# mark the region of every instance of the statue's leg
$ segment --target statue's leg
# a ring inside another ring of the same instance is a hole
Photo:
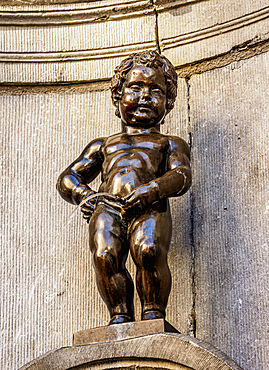
[[[133,321],[134,317],[133,308],[133,282],[125,266],[125,263],[128,255],[129,245],[126,235],[127,235],[126,227],[122,222],[119,214],[110,207],[103,204],[99,204],[93,214],[89,223],[90,241],[90,247],[93,254],[93,258],[96,275],[97,285],[100,293],[109,310],[111,317],[110,324],[119,323],[129,321]]]
[[[137,218],[131,226],[129,232],[130,247],[133,259],[137,267],[137,272],[136,279],[137,289],[142,305],[142,320],[165,317],[165,311],[171,287],[171,276],[167,261],[167,257],[171,236],[171,216],[168,201],[164,200]]]

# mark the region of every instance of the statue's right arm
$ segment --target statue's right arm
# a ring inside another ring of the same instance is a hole
[[[101,170],[103,161],[103,157],[101,149],[103,143],[104,143],[105,138],[93,140],[91,143],[90,142],[81,154],[64,172],[59,176],[56,187],[62,198],[70,203],[77,205],[80,204],[83,199],[89,195],[96,193],[87,185],[97,177]]]

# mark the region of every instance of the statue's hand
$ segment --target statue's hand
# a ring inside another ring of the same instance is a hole
[[[139,208],[143,210],[153,203],[159,199],[158,196],[158,187],[157,182],[153,181],[148,184],[139,186],[135,189],[129,194],[125,197],[123,198],[125,202],[125,206],[124,207],[128,213],[128,209]]]
[[[107,194],[100,197],[100,201],[105,204],[109,206],[121,214],[125,213],[124,212],[123,208],[125,203],[123,199],[117,196],[111,194]]]
[[[97,196],[93,198],[88,200],[84,203],[81,206],[81,211],[83,214],[83,218],[87,220],[88,223],[95,209],[98,197],[97,193],[92,192],[88,194],[84,197],[84,201],[89,195],[95,195]],[[82,201],[83,203],[83,200]]]
[[[84,197],[84,201],[89,195],[93,195],[95,196],[91,199],[87,200],[86,202],[81,205],[81,210],[83,214],[83,218],[87,220],[88,223],[90,219],[95,210],[97,205],[100,203],[106,204],[118,212],[123,215],[124,213],[123,207],[125,203],[123,199],[119,197],[112,194],[106,193],[100,192],[102,193],[92,192],[91,193]]]

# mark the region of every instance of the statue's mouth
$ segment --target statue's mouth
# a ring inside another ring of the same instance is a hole
[[[137,109],[137,111],[144,112],[152,112],[152,109],[149,107],[143,106],[139,106]]]
[[[149,116],[151,117],[153,113],[154,113],[152,108],[148,106],[139,106],[131,113],[135,116],[137,116],[144,115]]]

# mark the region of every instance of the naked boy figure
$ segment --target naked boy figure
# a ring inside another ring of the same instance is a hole
[[[68,202],[78,205],[88,196],[95,193],[89,185],[101,171],[101,184],[95,198],[88,201],[82,206],[82,210],[89,223],[90,247],[92,251],[98,289],[109,310],[111,317],[110,324],[134,321],[133,294],[133,282],[125,266],[129,250],[137,268],[136,283],[142,307],[142,320],[164,318],[171,285],[171,274],[166,260],[171,237],[171,217],[168,198],[183,195],[191,185],[191,177],[188,144],[179,137],[160,134],[160,125],[164,123],[165,117],[173,107],[177,92],[177,75],[173,66],[166,58],[153,51],[146,51],[128,56],[115,70],[111,87],[113,104],[116,108],[116,115],[121,118],[122,131],[111,136],[96,139],[89,143],[82,153],[59,177],[57,188],[62,197]],[[106,196],[97,194],[103,192],[111,194]]]

